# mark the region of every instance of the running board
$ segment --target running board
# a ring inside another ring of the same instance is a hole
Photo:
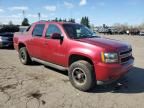
[[[55,68],[59,70],[65,71],[68,70],[67,68],[62,66],[58,65],[45,61],[35,58],[32,57],[31,59],[33,59],[31,60],[42,64],[48,66]]]

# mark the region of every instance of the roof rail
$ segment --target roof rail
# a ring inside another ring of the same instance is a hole
[[[39,20],[39,22],[48,22],[45,20]]]

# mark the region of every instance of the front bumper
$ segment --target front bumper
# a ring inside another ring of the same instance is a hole
[[[113,82],[117,80],[123,76],[133,67],[134,59],[130,59],[127,63],[123,64],[109,64],[101,63],[95,64],[95,67],[96,79],[98,83],[109,83]]]

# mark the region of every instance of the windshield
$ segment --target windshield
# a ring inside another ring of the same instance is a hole
[[[94,33],[86,27],[82,25],[78,24],[63,24],[63,26],[65,30],[69,37],[73,39],[86,38],[90,38],[97,37],[95,33]]]

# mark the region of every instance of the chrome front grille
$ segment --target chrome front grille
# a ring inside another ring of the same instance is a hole
[[[123,51],[119,53],[120,63],[122,64],[128,62],[132,57],[132,49],[128,49],[130,50]]]

